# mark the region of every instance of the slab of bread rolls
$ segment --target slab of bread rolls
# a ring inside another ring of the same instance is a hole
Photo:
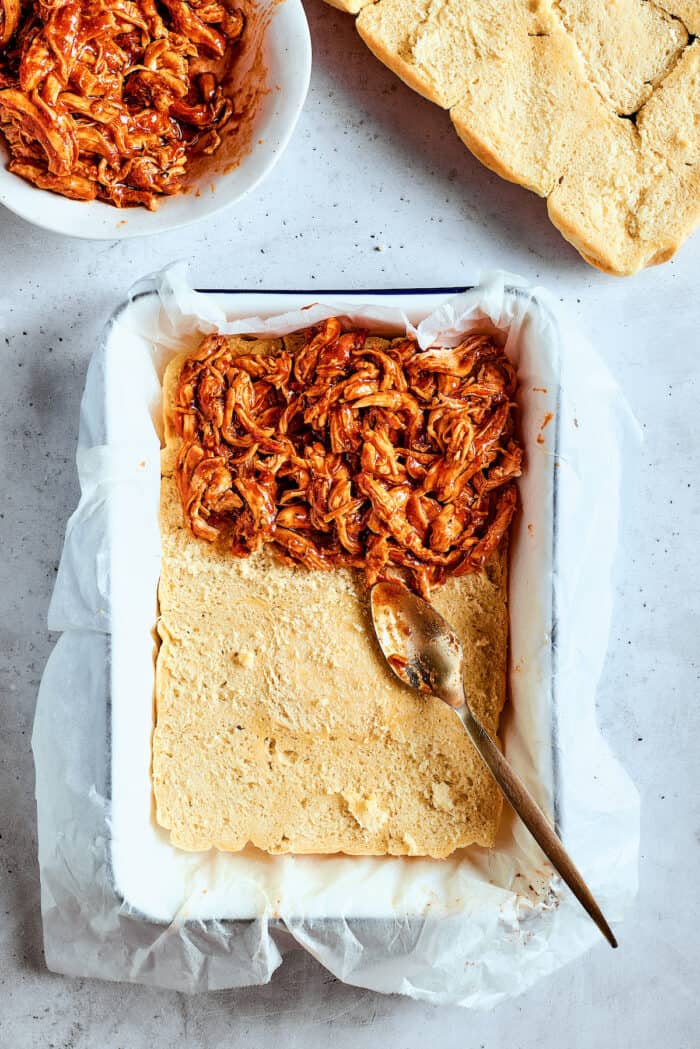
[[[627,275],[670,258],[700,220],[700,39],[700,0],[376,0],[332,0],[335,6],[357,15],[357,30],[372,52],[417,92],[449,111],[458,135],[479,160],[496,173],[545,197],[550,219],[590,264],[615,275]]]
[[[234,558],[228,550],[195,538],[186,525],[172,471],[180,441],[171,418],[183,355],[169,364],[164,381],[165,447],[162,454],[160,611],[152,765],[156,817],[175,845],[188,850],[240,850],[251,844],[271,853],[334,853],[445,856],[468,844],[494,846],[501,809],[501,795],[455,715],[440,700],[418,696],[400,683],[386,666],[373,635],[365,584],[347,568],[322,573],[284,564],[266,548],[247,558]],[[505,698],[508,637],[507,556],[502,547],[482,572],[449,579],[435,594],[434,603],[456,628],[465,649],[465,679],[472,708],[488,731],[495,735]],[[240,341],[241,353],[261,352],[271,347],[268,340]]]

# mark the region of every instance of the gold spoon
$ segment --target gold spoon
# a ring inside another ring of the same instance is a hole
[[[613,948],[617,947],[616,939],[592,894],[545,815],[515,773],[498,747],[469,709],[463,685],[463,651],[460,641],[445,619],[428,603],[399,583],[378,583],[371,589],[371,611],[376,636],[388,664],[399,679],[414,689],[437,697],[453,709],[505,797],[562,878]]]

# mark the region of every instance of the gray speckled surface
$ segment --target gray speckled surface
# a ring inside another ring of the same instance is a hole
[[[622,282],[589,269],[549,225],[542,202],[485,171],[460,147],[445,115],[410,93],[364,51],[349,20],[313,0],[307,2],[316,53],[311,93],[294,142],[271,178],[242,207],[189,230],[139,242],[91,244],[58,239],[0,211],[3,280],[0,286],[0,426],[2,430],[0,537],[0,1049],[125,1049],[322,1046],[331,1038],[339,1048],[388,1044],[406,1049],[432,1044],[463,1049],[588,1049],[616,1045],[647,1049],[695,1049],[700,1026],[697,999],[698,943],[696,917],[700,830],[698,779],[700,574],[697,540],[700,524],[699,321],[700,235],[670,264]],[[485,1016],[383,997],[338,984],[301,953],[290,956],[269,987],[189,998],[173,993],[56,977],[45,971],[41,946],[30,733],[38,681],[53,640],[45,629],[46,612],[66,521],[78,497],[74,465],[78,406],[88,359],[106,315],[138,276],[182,256],[192,259],[192,277],[198,286],[381,287],[468,283],[488,267],[504,267],[541,281],[563,300],[606,357],[644,426],[645,446],[628,473],[626,513],[616,583],[617,604],[598,706],[605,733],[638,785],[642,796],[641,894],[620,934],[622,949],[614,954],[602,945],[526,995]]]

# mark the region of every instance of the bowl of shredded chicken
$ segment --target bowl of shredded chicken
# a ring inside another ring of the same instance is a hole
[[[245,0],[0,0],[0,202],[29,221],[57,232],[92,238],[119,238],[172,229],[218,211],[241,198],[272,168],[291,136],[308,89],[310,53],[308,28],[300,0],[254,4]]]

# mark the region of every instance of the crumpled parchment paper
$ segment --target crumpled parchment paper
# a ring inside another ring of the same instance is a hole
[[[446,861],[394,858],[266,858],[256,862],[224,854],[180,855],[156,827],[149,828],[166,872],[183,865],[182,883],[170,879],[170,918],[151,919],[117,891],[115,878],[112,708],[115,663],[113,605],[113,503],[127,492],[134,511],[135,584],[152,588],[154,621],[159,549],[157,528],[159,379],[170,356],[209,331],[282,334],[336,313],[382,330],[413,329],[422,345],[456,343],[474,324],[500,331],[518,364],[524,397],[542,382],[557,415],[551,430],[552,490],[526,477],[521,488],[524,521],[537,518],[545,495],[555,543],[534,560],[519,537],[515,539],[510,599],[514,662],[534,671],[511,675],[512,707],[503,724],[505,751],[545,806],[553,810],[564,839],[610,920],[619,921],[637,889],[638,794],[602,739],[595,718],[595,693],[607,648],[623,454],[639,440],[635,422],[605,365],[574,328],[562,320],[544,292],[511,275],[497,274],[446,302],[414,329],[401,309],[352,301],[317,304],[273,318],[226,315],[220,296],[194,293],[180,264],[141,282],[111,320],[90,365],[82,407],[78,460],[82,499],[69,523],[49,620],[50,629],[62,631],[41,682],[32,742],[35,756],[43,921],[47,963],[53,971],[195,991],[265,983],[291,947],[304,947],[342,981],[428,1001],[486,1008],[522,991],[600,941],[600,935],[511,814],[505,816],[496,850],[466,849]],[[216,901],[234,893],[243,870],[256,881],[257,909],[245,922],[205,915],[193,893],[204,885]],[[129,441],[111,426],[108,403],[116,397],[131,406]],[[524,626],[538,601],[547,629],[534,634]],[[534,416],[525,403],[526,448],[535,449]],[[363,916],[357,900],[375,898],[380,915]],[[131,356],[130,382],[120,388],[124,354]],[[154,308],[134,310],[149,295]]]

